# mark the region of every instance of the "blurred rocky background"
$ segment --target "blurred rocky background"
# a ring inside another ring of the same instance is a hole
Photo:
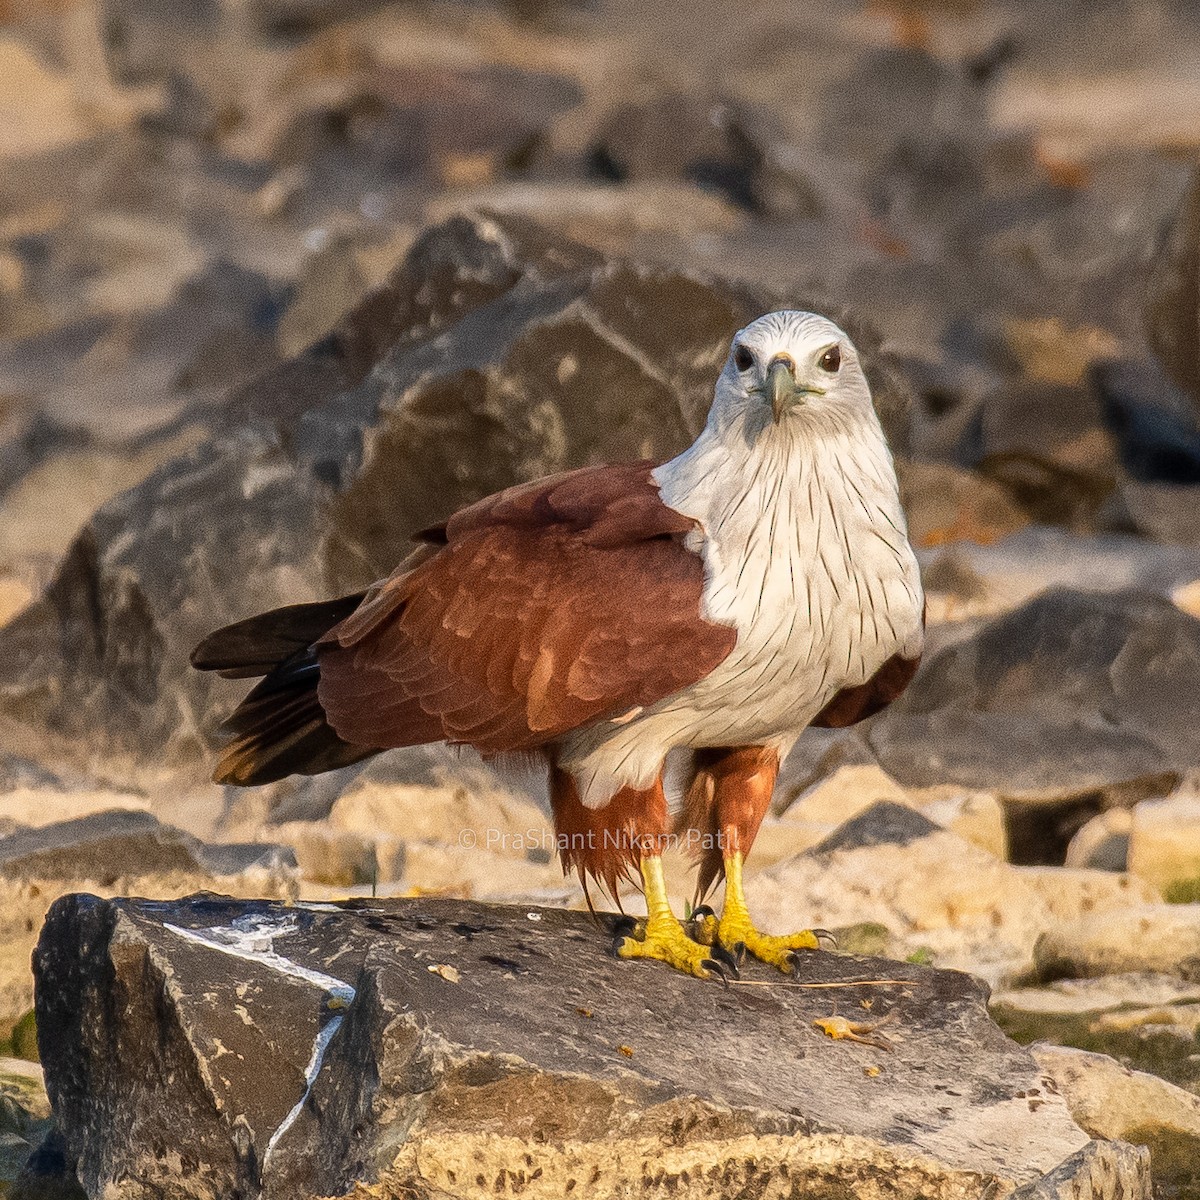
[[[583,905],[553,857],[540,783],[440,749],[398,752],[344,773],[241,793],[207,783],[219,722],[242,688],[188,671],[187,650],[212,627],[271,606],[358,588],[391,569],[411,532],[500,486],[583,463],[672,454],[696,434],[732,331],[771,306],[815,306],[845,322],[862,347],[894,446],[929,594],[930,654],[906,698],[865,727],[801,740],[750,865],[764,926],[836,926],[848,948],[973,971],[994,987],[993,1015],[1017,1039],[1058,1043],[1040,1052],[1079,1083],[1075,1118],[1088,1132],[1151,1144],[1161,1196],[1200,1192],[1200,332],[1200,10],[1188,0],[774,0],[742,4],[570,0],[386,3],[365,0],[0,0],[0,1052],[35,1058],[29,955],[49,903],[67,891],[176,897],[197,890],[288,899],[429,895]],[[40,1137],[45,1118],[27,1068],[0,1058],[0,1180]]]

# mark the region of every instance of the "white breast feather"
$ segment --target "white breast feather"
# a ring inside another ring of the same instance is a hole
[[[829,419],[784,426],[755,441],[705,431],[691,449],[654,472],[664,502],[700,523],[693,543],[705,561],[704,617],[736,628],[738,639],[729,657],[704,679],[619,724],[605,722],[574,732],[562,745],[558,762],[574,774],[586,805],[601,806],[622,786],[646,787],[652,784],[671,748],[766,744],[786,754],[801,732],[839,690],[866,682],[894,653],[916,658],[923,644],[923,593],[898,496],[893,461],[873,412],[869,418]]]

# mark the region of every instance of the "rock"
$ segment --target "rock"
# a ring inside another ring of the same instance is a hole
[[[1178,385],[1188,391],[1196,403],[1200,403],[1200,230],[1200,172],[1195,172],[1191,184],[1167,230],[1155,259],[1147,291],[1145,318],[1147,336],[1163,365]]]
[[[909,790],[909,801],[936,824],[1002,860],[1009,858],[1007,820],[1004,808],[994,793],[967,790],[951,786]]]
[[[980,414],[980,449],[983,460],[1009,454],[1022,453],[1061,463],[1060,454],[1065,452],[1070,466],[1070,448],[1089,432],[1101,427],[1101,408],[1095,397],[1082,384],[1022,379],[1017,381],[1008,380],[984,400]]]
[[[9,37],[0,39],[0,108],[10,115],[0,136],[0,161],[45,151],[85,136],[88,131],[69,78],[40,63],[26,47]]]
[[[275,847],[266,844],[247,846],[205,846],[185,833],[160,823],[150,812],[117,808],[32,829],[20,829],[0,839],[0,878],[14,881],[35,879],[94,880],[110,886],[117,879],[175,872],[200,872],[217,875],[238,874],[255,867],[266,873],[286,871],[289,860]]]
[[[1200,517],[1196,516],[1200,500],[1200,488],[1193,484],[1179,484],[1127,482],[1120,488],[1120,500],[1129,521],[1139,534],[1162,543],[1193,546],[1200,544]]]
[[[1128,809],[1116,808],[1103,812],[1087,821],[1074,835],[1068,845],[1065,858],[1065,866],[1115,871],[1127,871],[1132,815]]]
[[[185,435],[154,442],[147,448],[131,452],[96,447],[51,453],[44,461],[28,470],[5,494],[5,507],[0,519],[0,567],[35,596],[49,582],[60,559],[97,507],[144,479],[166,459],[188,448],[199,436],[195,429]],[[22,601],[18,593],[13,602]]]
[[[265,827],[263,833],[276,842],[290,848],[295,856],[300,876],[303,880],[339,887],[351,887],[375,882],[381,878],[377,856],[376,842],[359,834],[331,828],[325,823],[296,821]]]
[[[860,813],[816,847],[755,873],[750,901],[756,920],[769,932],[785,933],[803,925],[840,929],[868,922],[887,928],[889,952],[902,957],[917,954],[998,982],[1029,969],[1039,935],[1086,913],[1121,914],[1127,907],[1153,899],[1152,888],[1130,877],[1101,872],[1013,867],[938,826],[922,813],[906,805],[885,800]]]
[[[363,234],[355,236],[346,231],[332,237],[305,261],[297,278],[292,298],[279,322],[277,337],[281,353],[288,357],[299,354],[333,330],[346,313],[360,303],[369,289],[384,284],[387,274],[398,265],[411,239],[404,237],[383,239],[377,232],[374,237]]]
[[[1030,1058],[986,1021],[981,987],[965,975],[815,952],[805,970],[809,983],[901,977],[904,985],[860,985],[839,992],[843,1006],[865,997],[897,1033],[893,1053],[831,1041],[810,1024],[832,1010],[828,991],[798,989],[754,971],[767,987],[719,989],[655,965],[618,963],[586,914],[425,901],[289,908],[205,898],[172,905],[77,896],[63,901],[51,913],[37,950],[38,1010],[47,1082],[69,1160],[90,1195],[228,1196],[236,1191],[301,1197],[347,1192],[391,1198],[421,1192],[465,1197],[519,1185],[528,1196],[562,1196],[585,1177],[590,1195],[716,1196],[751,1187],[847,1190],[864,1197],[950,1197],[1037,1183],[1089,1145]],[[1113,1183],[1142,1198],[1142,1157],[1115,1144]],[[703,1009],[704,1053],[689,1053],[685,1036]],[[1090,1184],[1079,1166],[1080,1197],[1110,1195]],[[182,1153],[193,1165],[184,1179],[175,1164]]]
[[[1200,1098],[1153,1075],[1126,1068],[1109,1056],[1041,1043],[1030,1048],[1039,1066],[1058,1085],[1076,1122],[1093,1137],[1144,1145],[1150,1150],[1152,1181],[1159,1190],[1200,1188]]]
[[[1062,923],[1042,934],[1033,952],[1039,976],[1044,981],[1143,971],[1173,974],[1190,981],[1200,980],[1200,905],[1144,903],[1100,914],[1095,913]]]
[[[19,1176],[26,1161],[50,1130],[50,1107],[45,1091],[41,1068],[37,1065],[16,1059],[0,1057],[0,1195],[9,1196],[11,1187]]]
[[[30,778],[28,782],[4,777],[5,773],[0,767],[0,786],[4,787],[3,797],[0,801],[0,817],[27,828],[38,828],[81,819],[108,812],[121,811],[149,812],[150,806],[144,795],[114,790],[73,789],[56,780]]]
[[[1175,587],[1171,594],[1172,602],[1183,611],[1193,616],[1200,616],[1200,580],[1193,580]]]
[[[1141,1147],[1094,1141],[1041,1180],[1016,1189],[1011,1195],[1011,1200],[1074,1200],[1078,1197],[1091,1196],[1099,1200],[1150,1200],[1153,1195],[1149,1154]]]
[[[953,556],[945,582],[936,580],[940,589],[972,602],[964,616],[993,615],[1015,609],[1044,591],[1056,588],[1076,588],[1092,592],[1144,591],[1169,597],[1181,586],[1200,576],[1200,551],[1191,546],[1157,545],[1125,532],[1083,536],[1060,529],[1031,526],[988,546],[966,540],[955,543],[952,549],[933,548],[917,550],[924,573],[952,552]]]
[[[1059,832],[1041,831],[1052,843],[1040,849],[1032,844],[1016,861],[1061,861],[1071,835],[1102,807],[1105,794],[1111,802],[1165,794],[1200,755],[1200,737],[1191,716],[1194,681],[1200,671],[1200,622],[1180,612],[1166,599],[1134,593],[1094,594],[1055,588],[932,656],[903,696],[872,725],[868,737],[882,767],[905,786],[951,783],[998,791],[1007,798],[1029,802],[1091,796],[1092,808]],[[1010,824],[1014,856],[1019,852],[1014,827]]]
[[[1097,364],[1092,373],[1106,425],[1116,439],[1122,468],[1137,482],[1194,485],[1200,482],[1200,424],[1187,396],[1175,388],[1154,361],[1117,360]]]
[[[997,993],[989,1005],[993,1016],[1005,1031],[1022,1043],[1045,1041],[1112,1056],[1121,1063],[1153,1074],[1200,1095],[1200,1055],[1196,1051],[1196,1037],[1200,1022],[1200,987],[1171,976],[1144,974],[1108,975],[1084,980],[1060,980],[1043,987],[1025,987]]]
[[[158,821],[150,813],[139,810],[113,810],[37,828],[18,827],[0,839],[0,1041],[32,1006],[33,986],[28,960],[47,909],[59,896],[85,886],[103,895],[121,895],[134,890],[147,895],[177,896],[203,889],[238,895],[266,895],[283,899],[295,896],[298,875],[290,852],[271,844],[209,845]]]
[[[1027,319],[1020,317],[1010,317],[1003,322],[1002,335],[1005,348],[1016,361],[1023,375],[1039,382],[1068,387],[1083,384],[1088,378],[1090,369],[1099,360],[1112,358],[1120,351],[1120,343],[1109,330],[1093,326],[1068,327],[1057,317]],[[1078,419],[1079,413],[1046,413],[1048,420]],[[1036,449],[1037,443],[1025,443]]]
[[[196,767],[209,756],[216,725],[242,689],[189,670],[187,652],[213,627],[263,608],[359,587],[387,573],[407,551],[410,534],[480,496],[521,480],[589,462],[672,455],[694,437],[710,403],[712,382],[732,331],[772,303],[746,289],[603,257],[515,217],[454,219],[420,237],[401,267],[320,342],[229,398],[214,436],[100,509],[74,542],[46,593],[0,632],[0,713],[45,761],[71,762],[85,753],[122,761],[127,772]],[[903,425],[903,393],[881,376],[874,339],[854,326],[889,426]]]
[[[1000,858],[1006,857],[1007,845],[1003,811],[995,796],[952,787],[905,790],[872,763],[840,766],[789,801],[786,797],[776,804],[787,804],[778,820],[767,820],[759,831],[747,869],[753,872],[814,847],[835,832],[838,826],[883,800],[911,806],[935,823]]]
[[[624,101],[602,119],[586,153],[591,175],[612,182],[642,181],[649,179],[684,179],[708,191],[716,192],[755,215],[778,219],[812,218],[820,215],[822,206],[812,182],[781,164],[770,152],[770,134],[760,128],[761,118],[725,101],[658,90],[649,101]]]
[[[976,473],[942,463],[910,461],[900,465],[901,495],[913,544],[925,547],[939,546],[964,540],[990,544],[1027,526],[1031,519],[1003,487]]]
[[[436,842],[524,857],[528,849],[522,841],[545,841],[549,824],[548,813],[515,794],[496,791],[484,793],[461,786],[395,785],[366,782],[347,791],[334,803],[329,819],[332,828],[372,837],[386,833],[410,842]]]
[[[1128,837],[1129,870],[1152,884],[1169,901],[1193,901],[1200,897],[1200,780],[1191,778],[1164,800],[1142,802],[1134,807]]]
[[[1119,472],[1105,461],[1111,459],[1103,434],[1093,429],[1081,433],[1061,450],[1062,458],[1086,460],[1085,466],[1071,466],[1054,456],[1022,449],[1016,449],[989,454],[977,464],[980,472],[1006,490],[1031,520],[1043,525],[1061,526],[1076,532],[1087,533],[1104,527],[1116,488]],[[1044,401],[1048,407],[1057,407],[1065,403],[1060,397]]]
[[[905,803],[908,795],[899,784],[875,764],[849,764],[838,767],[791,798],[776,799],[775,804],[784,824],[811,831],[814,836],[813,844],[832,833],[835,828],[881,800]]]

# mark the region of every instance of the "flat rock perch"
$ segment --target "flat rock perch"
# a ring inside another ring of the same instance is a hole
[[[1119,1143],[1089,1143],[1031,1057],[990,1022],[984,986],[965,974],[820,952],[808,956],[802,987],[763,967],[727,990],[653,964],[620,962],[606,955],[609,939],[584,913],[428,900],[286,906],[205,896],[183,901],[104,900],[78,894],[52,907],[35,956],[39,1031],[48,1088],[67,1155],[90,1197],[314,1197],[353,1193],[380,1197],[761,1196],[972,1198],[997,1195],[1149,1198],[1145,1153]],[[893,1050],[829,1039],[812,1021],[833,1015],[883,1025]]]

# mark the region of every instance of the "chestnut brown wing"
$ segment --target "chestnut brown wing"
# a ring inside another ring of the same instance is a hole
[[[694,522],[664,505],[650,475],[651,463],[585,469],[508,490],[465,510],[426,537],[438,546],[373,590],[360,608],[327,634],[318,647],[321,703],[336,734],[348,742],[384,747],[442,738],[492,753],[536,749],[585,724],[655,702],[706,676],[734,648],[735,631],[702,617],[703,562],[684,542]]]

